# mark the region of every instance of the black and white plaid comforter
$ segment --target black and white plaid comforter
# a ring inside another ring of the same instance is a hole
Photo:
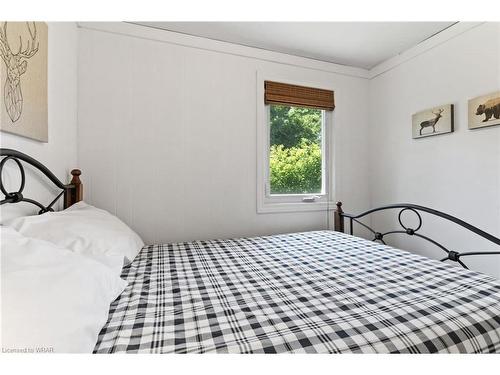
[[[318,352],[409,353],[448,352],[500,352],[500,282],[494,278],[337,232],[321,231],[252,238],[206,241],[149,246],[144,247],[135,261],[124,269],[123,276],[129,283],[125,291],[111,306],[109,320],[101,332],[95,349],[97,353],[127,352],[136,353],[195,353],[218,352],[243,353]]]

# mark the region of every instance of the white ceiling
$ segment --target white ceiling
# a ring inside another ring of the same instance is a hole
[[[162,29],[228,42],[341,64],[369,69],[386,60],[414,46],[433,35],[452,25],[455,22],[140,22],[140,24]]]

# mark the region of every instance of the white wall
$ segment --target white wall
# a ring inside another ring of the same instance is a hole
[[[2,148],[11,148],[19,150],[42,162],[54,172],[59,179],[66,182],[70,177],[69,171],[77,166],[77,66],[78,36],[76,23],[48,23],[48,121],[49,143],[43,143],[7,133],[0,132],[0,143]],[[48,204],[55,197],[50,181],[46,184],[43,179],[36,176],[26,168],[27,176],[26,188],[23,194],[27,197],[36,199]],[[2,220],[20,211],[30,213],[39,211],[34,205],[24,204],[4,205],[1,210]],[[5,166],[4,178],[10,190],[17,190],[19,177],[18,169],[10,162]]]
[[[335,179],[335,199],[342,199],[350,212],[392,202],[411,202],[434,207],[467,220],[500,237],[500,127],[468,131],[467,122],[467,99],[500,89],[500,32],[498,24],[483,24],[445,41],[441,41],[428,50],[403,55],[372,70],[372,80],[362,70],[181,35],[124,24],[79,28],[69,23],[49,23],[49,143],[45,144],[1,132],[1,146],[18,149],[42,161],[64,181],[73,167],[82,167],[86,200],[117,214],[151,243],[284,232],[323,228],[326,221],[325,213],[256,214],[256,71],[275,72],[297,80],[323,81],[336,87],[334,167]],[[455,133],[416,140],[411,139],[411,113],[446,102],[455,104]],[[458,250],[488,249],[493,247],[449,226],[434,235]],[[500,276],[500,261],[492,257],[470,261],[471,267]],[[28,184],[25,195],[46,201],[52,197],[49,185]],[[393,244],[430,256],[436,256],[436,252],[421,242],[408,243],[394,240]],[[15,186],[17,171],[7,168],[5,175]],[[394,222],[385,216],[376,221],[387,228]],[[429,225],[432,221],[424,221],[427,233],[437,232]],[[12,207],[2,206],[2,217]],[[77,143],[77,103],[79,119]]]
[[[336,144],[335,151],[336,197],[341,197],[350,208],[359,210],[369,206],[367,123],[368,82],[364,77],[365,71],[310,60],[125,24],[84,25],[80,30],[79,61],[79,161],[85,186],[85,199],[116,214],[137,231],[149,243],[267,234],[326,228],[326,214],[321,212],[274,214],[256,214],[256,79],[258,71],[275,72],[299,81],[318,81],[334,87],[337,107],[334,115]]]
[[[467,126],[467,99],[500,90],[500,27],[498,23],[489,23],[475,27],[408,60],[377,76],[370,81],[370,177],[371,204],[376,206],[388,203],[403,202],[417,203],[444,211],[459,217],[495,235],[500,237],[500,126],[470,131]],[[411,115],[421,110],[447,103],[455,104],[455,133],[413,140],[411,137]],[[439,231],[429,227],[435,220],[424,220],[424,229],[457,250],[468,251],[494,248],[470,234],[461,234],[451,226]],[[500,256],[470,259],[471,267],[500,277]],[[408,245],[393,239],[391,243],[408,248],[429,256],[445,256],[418,242]],[[389,219],[385,217],[384,227],[388,225]]]

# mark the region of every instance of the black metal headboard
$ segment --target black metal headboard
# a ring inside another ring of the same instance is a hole
[[[500,251],[492,251],[460,252],[449,250],[442,244],[429,237],[417,232],[422,228],[422,218],[419,212],[424,212],[450,221],[499,246],[500,246],[500,238],[494,236],[462,220],[448,214],[426,207],[413,204],[393,204],[372,209],[356,215],[345,213],[342,208],[342,203],[338,201],[334,219],[336,231],[344,232],[345,227],[345,219],[349,220],[349,233],[353,235],[353,223],[355,222],[368,230],[374,235],[373,241],[379,241],[385,245],[384,238],[389,235],[398,234],[404,234],[421,238],[433,244],[445,252],[447,256],[441,259],[441,261],[451,260],[459,263],[463,268],[468,268],[460,258],[464,257],[482,255],[500,255]],[[388,231],[383,233],[376,231],[366,224],[358,220],[364,217],[375,212],[388,210],[399,209],[398,221],[402,229]],[[418,225],[415,229],[404,225],[402,215],[406,210],[414,213],[418,219]]]
[[[53,206],[64,194],[64,209],[83,199],[83,188],[79,177],[82,172],[78,169],[71,170],[72,178],[70,184],[65,184],[58,179],[48,168],[33,158],[19,151],[12,149],[0,148],[0,155],[2,159],[0,162],[0,190],[4,197],[0,204],[26,202],[35,205],[40,208],[39,215],[48,212],[53,211]],[[22,161],[34,167],[49,179],[55,186],[61,190],[53,200],[48,205],[44,205],[36,200],[24,197],[23,193],[26,178]],[[14,192],[8,192],[5,188],[2,177],[2,173],[5,163],[10,160],[16,163],[19,169],[21,177],[21,183],[19,189]]]

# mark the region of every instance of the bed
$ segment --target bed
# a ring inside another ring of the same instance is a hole
[[[500,351],[500,283],[494,278],[331,230],[259,237],[146,246],[133,263],[124,269],[123,278],[129,282],[124,292],[111,306],[109,320],[101,332],[95,349],[96,353],[130,352],[135,353],[276,353],[289,352],[322,353],[418,353],[451,352],[479,353]]]
[[[344,214],[339,203],[335,212],[335,231],[326,230],[259,237],[177,243],[145,246],[132,263],[124,267],[122,276],[128,283],[123,293],[111,304],[107,321],[99,334],[94,353],[382,353],[500,353],[500,281],[492,277],[466,269],[465,257],[484,253],[461,253],[449,250],[433,239],[428,239],[447,253],[444,259],[460,263],[462,268],[390,247],[381,242],[392,232],[425,237],[417,228],[405,227],[401,221],[402,229],[385,233],[373,232],[375,242],[344,233],[344,220],[351,226],[371,210],[359,215]],[[392,205],[392,209],[408,210],[429,212],[453,221],[476,234],[500,246],[500,239],[456,218],[424,207],[412,205]],[[82,198],[81,184],[74,181],[62,188],[69,204]],[[2,150],[2,155],[29,162],[23,153]],[[19,194],[4,192],[5,200],[22,200]],[[42,214],[47,207],[41,204]]]

